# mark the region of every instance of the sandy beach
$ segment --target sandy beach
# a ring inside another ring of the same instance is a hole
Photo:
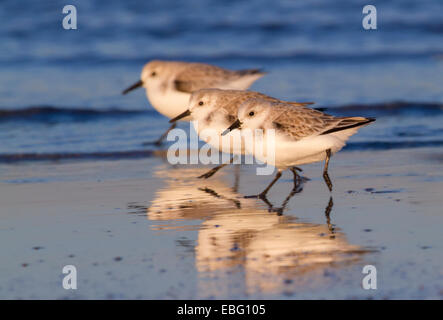
[[[292,177],[287,173],[268,196],[272,207],[260,200],[243,198],[264,188],[270,177],[256,176],[254,166],[230,167],[208,180],[195,179],[208,168],[197,166],[172,167],[162,157],[117,161],[49,162],[9,165],[1,165],[0,200],[1,205],[0,298],[76,299],[80,298],[119,299],[186,299],[255,298],[286,299],[326,298],[391,299],[407,298],[442,299],[443,267],[441,198],[443,194],[442,155],[438,150],[425,148],[369,152],[343,152],[332,158],[330,174],[334,184],[334,191],[330,194],[321,178],[321,165],[304,166],[304,176],[309,178],[281,211],[281,205],[292,189]],[[62,267],[73,264],[78,270],[78,290],[65,291],[62,287]],[[362,285],[362,267],[373,264],[378,270],[377,290],[363,290]]]

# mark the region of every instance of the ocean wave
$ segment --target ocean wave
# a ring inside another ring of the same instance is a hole
[[[50,153],[27,153],[5,154],[0,154],[0,163],[6,164],[10,164],[26,162],[39,162],[70,161],[93,160],[123,160],[149,158],[156,156],[164,156],[167,150],[160,150],[140,149],[138,150],[102,152],[72,152]],[[372,141],[350,142],[344,147],[343,151],[377,150],[375,151],[398,149],[406,149],[430,147],[443,147],[443,140],[430,140],[426,141],[412,140],[407,141]]]
[[[0,163],[16,163],[23,162],[46,161],[76,160],[118,160],[127,159],[148,158],[158,153],[158,151],[150,150],[133,150],[131,151],[124,151],[102,152],[77,152],[55,153],[28,153],[6,154],[0,154]]]
[[[103,109],[105,110],[90,108],[70,108],[51,106],[30,106],[25,108],[15,109],[0,109],[0,122],[15,121],[46,122],[70,122],[94,120],[112,118],[116,121],[130,117],[138,117],[142,116],[151,117],[158,117],[159,115],[154,109],[138,110],[130,110],[121,108]],[[334,106],[312,106],[324,112],[336,115],[354,115],[358,113],[364,116],[387,116],[400,115],[404,116],[411,115],[443,115],[443,104],[436,102],[392,102],[369,104],[354,104]]]
[[[391,50],[384,50],[369,52],[353,52],[345,51],[341,52],[300,50],[281,52],[231,52],[211,53],[205,52],[204,56],[197,53],[188,54],[184,53],[167,55],[163,54],[140,55],[140,56],[109,55],[96,53],[76,53],[74,57],[63,53],[59,56],[55,55],[48,59],[32,55],[24,55],[0,57],[0,65],[8,66],[15,65],[51,65],[74,66],[78,65],[85,66],[112,65],[138,66],[143,65],[148,61],[157,59],[164,60],[177,60],[191,62],[201,62],[215,64],[235,61],[259,64],[272,63],[276,61],[280,62],[303,63],[367,63],[391,61],[426,59],[439,59],[443,54],[441,49],[436,48],[434,49],[413,49]]]
[[[423,116],[428,115],[443,115],[443,103],[435,102],[418,102],[396,101],[391,102],[386,102],[370,104],[351,104],[339,106],[326,107],[327,112],[342,115],[355,115],[355,113],[360,113],[365,116],[372,116],[377,117],[401,115],[402,116],[414,116],[419,115]]]
[[[114,118],[117,120],[123,117],[146,116],[154,116],[158,114],[153,110],[128,110],[117,108],[102,110],[90,108],[69,108],[50,106],[30,106],[25,108],[15,109],[0,109],[0,122],[11,121],[21,121],[44,122],[71,122],[93,120],[104,118]]]
[[[348,142],[344,150],[348,151],[373,150],[380,150],[403,149],[408,149],[430,147],[443,147],[443,140],[430,140],[426,141],[416,140],[411,140],[407,141],[378,141],[356,142]]]

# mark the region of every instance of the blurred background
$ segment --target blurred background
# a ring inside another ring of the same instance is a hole
[[[234,69],[262,67],[270,73],[250,88],[283,99],[317,102],[317,107],[336,107],[338,114],[377,116],[379,130],[365,130],[353,141],[365,147],[382,148],[429,145],[442,145],[441,111],[443,75],[443,13],[441,0],[414,1],[400,0],[370,2],[377,7],[378,30],[364,30],[362,26],[362,8],[368,1],[249,1],[211,0],[167,1],[163,0],[137,1],[37,1],[0,1],[0,161],[34,160],[37,154],[50,154],[61,159],[71,153],[86,157],[98,152],[120,152],[123,157],[128,150],[143,150],[143,142],[156,139],[167,126],[167,119],[158,114],[149,104],[142,89],[123,97],[121,90],[138,80],[143,65],[151,59],[164,59],[204,62]],[[71,3],[77,7],[77,30],[64,30],[62,7]],[[368,104],[366,108],[342,108],[350,104]],[[385,105],[395,101],[408,102],[394,105]]]

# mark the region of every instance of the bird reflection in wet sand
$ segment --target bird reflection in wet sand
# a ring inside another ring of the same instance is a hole
[[[199,230],[195,250],[196,268],[205,279],[200,285],[206,294],[218,296],[219,290],[230,290],[234,288],[221,288],[228,286],[240,287],[248,293],[257,292],[271,292],[281,290],[289,284],[296,284],[301,275],[323,273],[327,268],[343,266],[357,262],[366,251],[358,246],[349,244],[344,234],[333,226],[330,215],[333,205],[332,196],[327,202],[325,212],[326,224],[320,224],[301,222],[294,216],[284,214],[290,199],[303,190],[303,179],[296,185],[279,207],[274,206],[267,198],[259,199],[246,198],[221,179],[203,180],[195,178],[200,169],[182,169],[158,173],[167,176],[166,187],[158,191],[147,212],[148,219],[160,222],[167,222],[176,224],[157,223],[151,227],[156,230],[189,230],[189,224],[182,220],[195,220],[194,230]],[[231,283],[235,277],[235,284]]]

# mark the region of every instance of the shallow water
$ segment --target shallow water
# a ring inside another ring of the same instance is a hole
[[[0,3],[0,298],[273,298],[291,299],[314,298],[442,298],[443,269],[441,216],[443,140],[443,13],[441,1],[392,1],[376,4],[379,16],[378,31],[364,31],[361,27],[363,1],[316,1],[312,2],[278,1],[201,1],[172,2],[168,1],[70,1],[78,7],[78,31],[61,29],[63,1],[27,1]],[[234,69],[263,68],[270,73],[255,83],[252,88],[284,100],[314,101],[333,115],[377,117],[377,121],[353,136],[346,147],[332,159],[330,173],[335,188],[330,195],[322,181],[320,164],[305,166],[303,174],[311,179],[289,198],[293,179],[286,175],[272,190],[268,203],[243,197],[261,191],[270,180],[256,175],[253,167],[229,168],[206,182],[194,178],[207,167],[171,167],[163,157],[165,149],[144,143],[155,140],[167,127],[167,121],[150,106],[142,89],[123,97],[120,92],[138,79],[143,64],[152,58],[207,62]],[[61,288],[62,266],[73,263],[79,270],[79,290],[69,293]],[[378,267],[378,290],[368,291],[361,288],[362,268],[369,263]]]
[[[443,221],[441,210],[442,183],[441,158],[429,157],[433,149],[415,149],[363,151],[340,153],[331,160],[330,173],[335,189],[330,194],[322,179],[320,165],[304,166],[303,176],[310,178],[291,195],[292,176],[286,173],[271,191],[266,202],[243,197],[262,191],[270,177],[256,176],[254,167],[227,168],[209,180],[196,179],[208,168],[192,166],[171,167],[160,157],[135,160],[107,161],[67,161],[60,163],[37,162],[18,165],[1,164],[0,169],[8,169],[0,182],[1,219],[0,240],[3,245],[0,254],[0,298],[146,298],[151,299],[240,298],[300,299],[323,298],[396,299],[401,298],[442,299],[443,282],[441,225]],[[62,267],[69,264],[75,265],[78,271],[78,290],[68,292],[62,288]],[[363,290],[362,285],[362,268],[373,264],[377,269],[377,290]]]

